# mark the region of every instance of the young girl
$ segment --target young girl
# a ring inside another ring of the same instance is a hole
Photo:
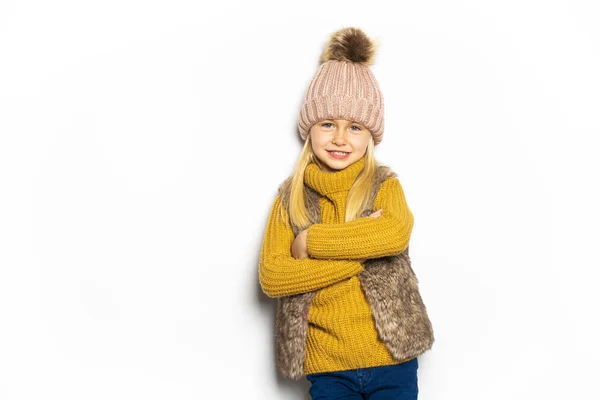
[[[277,298],[276,325],[276,359],[279,373],[294,380],[305,376],[311,382],[310,393],[313,399],[418,399],[417,356],[430,349],[434,341],[433,330],[418,288],[418,282],[410,264],[408,246],[413,224],[413,216],[407,205],[401,184],[390,168],[376,163],[373,147],[381,142],[383,133],[383,96],[369,67],[373,62],[376,46],[359,28],[345,28],[333,33],[321,58],[321,64],[306,93],[299,117],[299,130],[305,144],[293,174],[282,183],[270,213],[260,254],[259,279],[262,290],[268,297]]]

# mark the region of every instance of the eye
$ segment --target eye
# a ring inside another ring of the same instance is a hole
[[[359,131],[362,129],[360,127],[356,125],[352,125],[351,127],[353,127],[358,128],[354,131]]]
[[[321,125],[327,128],[326,124],[327,125],[334,125],[332,124],[327,122],[325,123],[324,123]]]

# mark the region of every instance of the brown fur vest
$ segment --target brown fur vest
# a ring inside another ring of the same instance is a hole
[[[395,360],[401,360],[415,357],[432,348],[434,340],[433,329],[418,289],[418,281],[412,268],[407,250],[397,255],[365,260],[363,264],[365,268],[358,276],[364,293],[371,309],[378,337],[386,346]],[[304,367],[306,352],[306,341],[308,329],[308,312],[316,291],[277,298],[275,331],[276,357],[277,368],[282,375],[288,378],[297,380],[305,376]],[[397,176],[388,166],[378,165],[376,172],[374,186],[368,208],[360,217],[368,217],[373,211],[373,204],[380,186],[388,178]],[[309,213],[311,223],[320,223],[319,193],[304,184],[305,204]],[[283,205],[288,209],[289,192],[291,176],[278,187]],[[292,225],[293,232],[296,236],[303,229]]]

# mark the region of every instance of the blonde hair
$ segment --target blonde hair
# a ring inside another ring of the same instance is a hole
[[[304,228],[310,225],[309,215],[305,206],[304,193],[304,175],[306,167],[313,161],[320,166],[322,165],[312,150],[311,137],[309,134],[297,162],[293,173],[289,189],[288,213],[290,221],[294,226]],[[377,168],[377,164],[374,155],[374,140],[372,135],[364,155],[365,159],[364,168],[358,175],[347,195],[346,206],[345,223],[360,217],[365,210],[372,194],[374,177]],[[282,216],[284,215],[282,207]]]

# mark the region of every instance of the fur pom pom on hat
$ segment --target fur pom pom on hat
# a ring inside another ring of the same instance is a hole
[[[298,126],[301,137],[306,140],[312,125],[322,120],[329,119],[343,119],[360,123],[372,133],[375,145],[381,142],[383,134],[384,122],[384,110],[383,97],[378,84],[369,66],[373,65],[377,46],[378,44],[367,36],[361,29],[351,27],[338,30],[331,35],[325,49],[320,58],[320,65],[305,94],[304,101],[299,114]]]

